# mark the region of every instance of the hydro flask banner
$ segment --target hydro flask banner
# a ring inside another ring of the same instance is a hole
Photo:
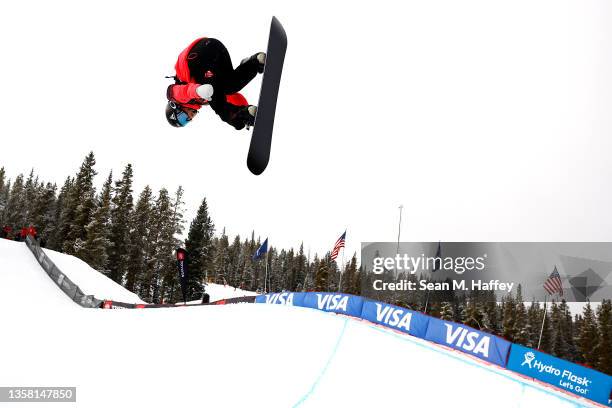
[[[514,371],[550,384],[562,389],[606,405],[610,405],[610,395],[612,391],[612,376],[584,367],[520,345],[513,343],[507,368]]]

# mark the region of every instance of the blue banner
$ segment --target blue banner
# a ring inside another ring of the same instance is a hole
[[[550,384],[562,389],[608,406],[612,406],[610,400],[612,388],[612,376],[581,366],[517,344],[513,344],[511,350],[507,368],[511,370]]]
[[[257,295],[255,303],[263,303],[284,305],[291,306],[304,306],[304,298],[307,293],[299,292],[283,292],[279,293],[271,293],[263,295]]]
[[[356,317],[361,317],[362,309],[364,301],[362,297],[344,294],[320,292],[311,292],[306,294],[304,301],[304,306],[311,308],[348,315]]]
[[[425,339],[459,350],[495,364],[505,367],[511,343],[501,338],[472,328],[464,325],[438,319],[430,317]]]
[[[429,320],[429,317],[420,313],[411,310],[381,302],[371,301],[364,301],[361,317],[362,318],[371,322],[383,325],[409,334],[421,338],[425,338]]]

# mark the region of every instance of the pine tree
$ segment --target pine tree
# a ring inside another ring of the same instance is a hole
[[[268,248],[268,253],[262,257],[259,261],[264,272],[261,279],[266,279],[266,261],[267,263],[267,282],[265,286],[268,292],[271,292],[287,290],[287,255],[286,251],[282,250],[280,255],[274,247],[270,246]]]
[[[263,290],[263,286],[260,287],[257,278],[257,271],[252,257],[257,247],[254,238],[254,231],[253,231],[250,239],[245,239],[241,246],[241,282],[244,282],[244,286],[250,290],[258,291]]]
[[[481,330],[485,330],[489,327],[485,327],[483,323],[484,317],[484,312],[482,311],[481,304],[477,300],[477,296],[472,292],[467,302],[464,315],[462,318],[462,323]]]
[[[32,225],[33,221],[33,207],[36,196],[37,189],[38,185],[38,178],[35,174],[33,169],[32,169],[24,185],[24,194],[22,203],[24,210],[24,217],[23,226],[28,226]]]
[[[596,349],[600,335],[594,313],[589,302],[583,307],[583,316],[578,341],[578,348],[581,360],[581,362],[590,367],[594,367],[598,365]]]
[[[551,304],[551,309],[550,316],[552,335],[552,354],[557,357],[562,358],[567,354],[567,348],[564,340],[563,323],[562,324],[563,316],[562,311],[557,303],[553,301]]]
[[[53,230],[48,237],[48,242],[47,246],[51,249],[61,251],[63,243],[66,239],[67,234],[69,230],[69,222],[65,216],[68,197],[74,183],[73,177],[67,177],[58,195],[55,207],[55,212],[53,215],[53,223],[55,226]]]
[[[183,230],[183,203],[182,199],[184,192],[181,186],[179,186],[170,205],[166,216],[161,216],[164,221],[159,241],[156,245],[158,251],[156,257],[160,262],[161,272],[157,275],[161,276],[161,282],[159,290],[159,296],[162,301],[173,303],[178,301],[179,286],[178,275],[176,269],[176,261],[174,257],[174,251],[182,244],[176,237],[177,234],[181,234]],[[163,188],[159,196],[167,195],[167,191]],[[160,208],[165,206],[163,204]]]
[[[187,239],[185,242],[185,247],[188,254],[188,268],[189,274],[188,279],[187,296],[191,299],[196,299],[202,296],[203,290],[202,283],[207,273],[212,272],[213,260],[213,244],[214,224],[209,214],[206,198],[204,198],[199,208],[196,216],[190,225]]]
[[[6,176],[6,172],[4,167],[0,167],[0,197],[2,197],[2,193],[4,192],[5,186]],[[2,209],[2,207],[1,206],[0,209],[0,213]]]
[[[214,245],[215,249],[214,262],[213,261],[214,269],[213,274],[216,279],[218,275],[219,278],[225,282],[226,282],[227,277],[229,269],[229,241],[224,228],[220,237],[216,239]]]
[[[7,211],[6,209],[8,205],[8,203],[10,199],[10,194],[12,190],[12,181],[9,179],[6,184],[4,190],[3,196],[2,198],[4,205],[1,216],[3,221],[3,225],[8,223],[7,216]]]
[[[10,188],[10,181],[7,185],[6,180],[6,175],[4,167],[1,167],[0,170],[0,227],[3,227],[6,223],[5,216],[4,212],[8,201]]]
[[[314,273],[313,262],[310,261],[310,249],[306,259],[305,267],[305,271],[304,282],[302,291],[307,292],[305,291],[310,291],[314,290]],[[316,254],[315,257],[316,260]]]
[[[55,226],[55,222],[54,215],[56,211],[56,194],[57,186],[54,184],[48,183],[44,186],[40,185],[32,206],[31,223],[36,227],[40,237],[44,240],[47,237],[53,233]]]
[[[569,307],[565,299],[564,298],[560,304],[561,319],[560,322],[562,333],[564,346],[565,350],[562,358],[564,358],[571,361],[577,354],[572,317]]]
[[[502,315],[503,315],[502,326],[502,336],[510,341],[515,341],[516,331],[516,311],[517,309],[515,299],[510,295],[504,299]]]
[[[544,307],[538,316],[538,320],[542,322],[540,327],[541,333],[541,340],[539,340],[539,345],[538,349],[549,354],[553,354],[553,347],[554,333],[552,321],[552,306],[546,305],[545,303]],[[538,343],[533,344],[537,347]]]
[[[452,304],[446,301],[441,303],[439,316],[441,320],[452,321],[454,320]]]
[[[527,317],[527,314],[523,298],[522,297],[522,287],[520,283],[517,287],[516,300],[515,304],[516,304],[514,324],[513,332],[514,334],[514,342],[524,345],[529,345],[530,341],[530,329]]]
[[[95,207],[95,189],[93,185],[93,180],[96,174],[94,169],[95,159],[92,151],[85,158],[69,191],[65,202],[61,217],[62,230],[61,235],[65,237],[61,244],[63,252],[73,255],[77,255],[81,250],[86,238],[86,233],[85,228],[89,223]]]
[[[492,298],[488,300],[484,306],[484,314],[485,320],[492,333],[499,334],[500,332],[500,309],[497,303],[496,295],[492,292]]]
[[[354,254],[349,262],[346,266],[343,281],[342,288],[343,292],[352,294],[357,295],[360,293],[360,289],[359,278],[357,268],[357,263],[356,252]]]
[[[130,232],[130,219],[133,208],[132,186],[133,178],[133,172],[131,164],[128,164],[122,174],[122,178],[115,183],[114,191],[114,195],[111,206],[111,222],[110,237],[111,245],[108,251],[108,263],[109,277],[116,282],[121,283],[127,270],[129,248],[130,242],[129,238]]]
[[[152,258],[152,252],[151,231],[153,220],[153,193],[150,187],[147,185],[140,194],[130,221],[132,227],[130,233],[130,249],[128,257],[129,259],[127,270],[125,288],[131,291],[139,293],[145,296],[149,290],[146,277],[150,259]]]
[[[10,191],[8,201],[4,210],[5,215],[4,218],[6,224],[11,226],[16,230],[25,226],[26,218],[25,193],[23,178],[23,174],[19,174],[13,183]]]
[[[597,360],[595,368],[607,374],[612,375],[612,300],[608,299],[609,300],[603,300],[597,309],[597,321],[599,332],[599,340],[596,347],[595,353]]]
[[[306,257],[304,253],[303,243],[301,243],[297,254],[295,260],[294,269],[295,267],[295,276],[296,282],[295,286],[294,291],[302,291],[304,287],[304,284],[306,272]]]
[[[295,291],[297,283],[297,274],[295,258],[295,254],[293,248],[288,249],[290,250],[280,249],[280,254],[284,255],[282,260],[278,259],[281,263],[280,271],[281,275],[276,279],[279,281],[284,281],[282,288],[284,290],[291,291]],[[275,254],[279,252],[275,248]],[[280,290],[281,288],[276,288]],[[272,270],[274,271],[274,267]]]
[[[100,195],[97,199],[96,207],[91,217],[91,222],[85,228],[86,238],[82,251],[79,252],[79,256],[89,264],[93,268],[105,274],[109,272],[107,268],[108,260],[108,250],[111,245],[110,238],[110,220],[111,202],[112,180],[112,171],[107,178],[104,184]]]
[[[328,289],[329,271],[328,266],[324,259],[322,259],[316,263],[314,267],[316,272],[315,273],[315,282],[314,291],[327,291]]]
[[[156,303],[161,301],[170,302],[176,297],[177,282],[176,263],[174,252],[180,243],[175,237],[175,233],[177,229],[173,203],[166,189],[162,187],[154,204],[153,215],[152,235],[154,238],[154,249],[152,261],[152,301]]]
[[[228,249],[228,277],[227,279],[230,284],[235,287],[244,288],[244,283],[240,272],[241,270],[241,245],[240,236],[236,235],[231,245]]]
[[[184,217],[183,213],[184,211],[183,207],[184,203],[183,201],[184,191],[181,185],[176,190],[172,204],[172,210],[173,214],[172,219],[172,225],[173,233],[179,235],[183,233],[184,227],[184,223],[183,219]]]

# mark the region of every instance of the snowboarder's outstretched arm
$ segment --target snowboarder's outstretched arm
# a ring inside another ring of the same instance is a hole
[[[190,83],[186,84],[180,84],[170,85],[167,90],[167,99],[182,104],[188,104],[201,105],[207,103],[212,97],[214,90],[211,85],[202,85],[195,83]]]

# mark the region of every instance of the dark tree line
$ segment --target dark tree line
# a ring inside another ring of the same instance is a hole
[[[262,291],[265,286],[271,291],[301,291],[306,290],[337,291],[340,283],[338,265],[330,257],[329,252],[322,259],[315,255],[313,260],[309,259],[309,254],[305,253],[303,244],[297,249],[279,249],[273,246],[268,247],[268,255],[254,261],[253,256],[261,244],[261,239],[252,232],[250,237],[242,239],[239,234],[230,239],[224,229],[216,236],[214,223],[208,209],[207,200],[203,199],[196,216],[191,223],[185,243],[185,247],[189,255],[189,282],[188,297],[197,298],[201,296],[203,288],[200,282],[211,282],[227,284],[247,290]],[[347,273],[343,275],[342,290],[357,293],[361,286],[356,268],[357,262],[355,254],[348,264]]]
[[[4,168],[0,168],[0,227],[8,225],[17,231],[25,226],[35,226],[41,241],[46,248],[74,255],[148,302],[175,302],[180,301],[175,254],[176,247],[184,245],[188,253],[189,280],[187,294],[189,300],[201,299],[207,282],[224,283],[247,290],[260,291],[265,287],[275,290],[313,290],[336,291],[339,286],[339,269],[328,253],[320,259],[316,254],[311,261],[301,245],[298,250],[269,247],[268,256],[254,261],[253,255],[262,242],[253,231],[250,237],[243,239],[238,235],[230,239],[224,229],[218,234],[204,197],[195,218],[191,222],[184,243],[181,239],[184,227],[183,190],[181,186],[172,194],[164,187],[156,193],[147,185],[136,198],[133,189],[133,168],[129,163],[117,179],[111,172],[105,177],[99,190],[96,184],[95,156],[92,151],[84,159],[76,174],[67,177],[61,186],[40,180],[32,169],[27,178],[20,174],[13,181],[7,178]],[[348,265],[342,286],[343,290],[358,293],[360,285],[355,254]]]
[[[20,174],[13,180],[7,180],[4,168],[0,169],[0,226],[12,226],[14,232],[25,226],[35,226],[42,244],[47,248],[73,255],[87,262],[90,266],[139,295],[145,301],[156,302],[173,298],[176,278],[174,273],[175,261],[173,252],[181,243],[177,237],[183,231],[183,191],[180,186],[173,195],[163,188],[155,195],[147,185],[134,204],[133,189],[133,167],[129,164],[125,167],[120,177],[114,180],[112,173],[106,177],[100,190],[95,186],[95,157],[93,153],[89,153],[74,176],[67,177],[60,188],[55,183],[42,182],[32,170],[27,178]]]
[[[450,292],[398,292],[378,294],[363,291],[374,278],[358,267],[356,253],[343,266],[332,260],[330,252],[322,256],[305,252],[303,244],[297,249],[282,249],[270,246],[267,256],[254,260],[253,256],[262,241],[253,231],[249,237],[228,236],[223,228],[218,234],[205,197],[190,224],[184,242],[180,239],[184,228],[183,190],[180,186],[172,195],[165,187],[155,192],[147,185],[135,199],[133,188],[133,168],[129,163],[116,180],[112,173],[106,176],[99,191],[96,187],[95,156],[92,152],[86,156],[76,175],[67,177],[62,185],[41,181],[33,171],[26,177],[20,173],[13,181],[7,178],[4,168],[0,168],[0,226],[9,225],[16,229],[30,225],[36,226],[40,238],[47,248],[75,255],[148,302],[176,302],[181,300],[174,250],[183,244],[188,252],[189,280],[187,294],[188,300],[201,299],[207,282],[222,283],[248,290],[261,292],[265,286],[270,291],[338,291],[371,297],[499,335],[511,341],[531,347],[537,347],[542,328],[540,349],[553,355],[592,367],[612,375],[612,301],[603,301],[595,310],[587,303],[581,315],[573,316],[564,300],[549,303],[545,320],[543,306],[538,302],[526,302],[522,296],[520,285],[515,294],[498,299],[492,291],[473,291],[463,295]]]

